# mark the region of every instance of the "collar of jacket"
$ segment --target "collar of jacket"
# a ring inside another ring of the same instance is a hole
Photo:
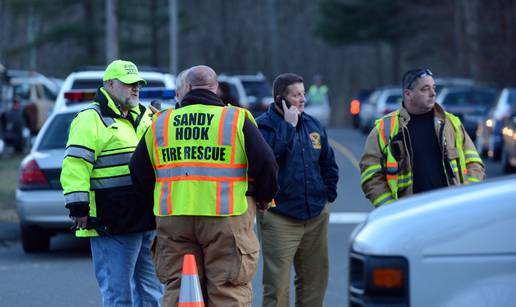
[[[101,87],[97,91],[94,101],[98,102],[101,110],[101,114],[104,116],[116,118],[125,118],[119,108],[115,103],[105,88]],[[139,105],[129,110],[129,112],[134,121],[135,120],[140,117],[145,112],[145,108],[142,104],[137,104]]]
[[[190,91],[185,95],[181,101],[180,107],[184,107],[186,106],[198,104],[218,106],[226,106],[222,101],[217,95],[210,91],[205,89],[195,89]]]
[[[403,101],[400,108],[399,107],[400,120],[401,126],[402,124],[405,128],[407,126],[410,120],[410,115],[408,111],[405,107]],[[434,105],[433,111],[438,120],[440,120],[444,121],[446,117],[444,108],[441,106],[436,102]]]

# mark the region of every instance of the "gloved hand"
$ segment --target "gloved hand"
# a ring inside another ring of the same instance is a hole
[[[284,115],[284,119],[294,127],[296,127],[298,122],[300,113],[296,106],[292,106],[289,108],[288,109],[285,103],[285,100],[282,100],[282,104]]]
[[[81,217],[71,217],[72,220],[75,224],[74,228],[75,227],[81,229],[86,229],[88,220],[88,216],[85,216]]]

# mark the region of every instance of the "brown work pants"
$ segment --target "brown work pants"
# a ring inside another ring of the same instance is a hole
[[[203,296],[206,306],[252,306],[252,279],[256,272],[259,253],[259,244],[254,231],[253,225],[256,209],[256,205],[253,199],[248,197],[248,211],[240,216],[222,217],[180,216],[157,217],[157,234],[153,249],[153,258],[158,277],[165,286],[164,303],[166,307],[178,305],[183,256],[187,254],[195,254]]]

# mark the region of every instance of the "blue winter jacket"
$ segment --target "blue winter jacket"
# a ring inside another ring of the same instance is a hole
[[[303,112],[296,127],[285,121],[280,113],[275,108],[272,103],[267,112],[257,118],[258,126],[266,141],[271,146],[279,166],[279,174],[278,178],[280,189],[275,199],[276,207],[270,209],[270,211],[301,220],[306,220],[318,216],[327,202],[333,202],[337,196],[336,187],[338,180],[338,167],[335,161],[334,153],[328,142],[326,131],[316,119]]]

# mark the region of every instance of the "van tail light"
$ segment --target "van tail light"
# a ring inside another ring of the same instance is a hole
[[[37,160],[32,159],[22,164],[20,169],[19,186],[20,190],[35,189],[43,189],[50,188],[49,182],[40,168],[36,161]]]
[[[350,268],[349,291],[350,306],[364,306],[368,303],[383,303],[390,306],[408,306],[409,300],[409,284],[408,280],[409,274],[409,267],[408,262],[404,257],[392,256],[370,256],[352,252],[351,255]]]

